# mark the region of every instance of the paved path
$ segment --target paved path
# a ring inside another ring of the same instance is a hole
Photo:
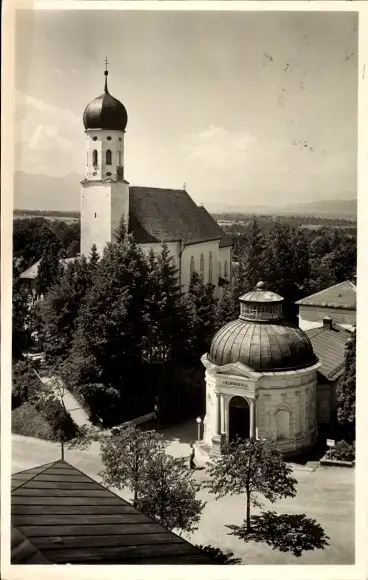
[[[55,394],[59,399],[61,395],[66,409],[69,413],[76,424],[76,425],[80,427],[84,425],[92,426],[88,416],[84,409],[81,407],[79,403],[71,393],[67,390],[65,386],[62,382],[60,378],[50,377],[41,378],[42,382],[52,388],[54,384],[54,390]]]

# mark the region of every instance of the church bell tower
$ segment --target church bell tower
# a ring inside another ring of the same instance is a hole
[[[96,244],[97,250],[101,257],[106,243],[113,241],[115,232],[123,216],[128,227],[129,209],[129,185],[124,178],[124,137],[128,119],[127,112],[123,104],[109,93],[107,82],[108,72],[107,67],[108,63],[106,58],[104,93],[89,103],[84,112],[83,116],[86,138],[86,163],[85,178],[81,183],[81,254],[88,256],[91,250],[92,245]]]

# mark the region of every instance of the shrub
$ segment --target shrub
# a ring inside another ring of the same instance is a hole
[[[196,545],[196,548],[205,555],[209,557],[215,564],[222,565],[230,565],[241,564],[241,559],[235,556],[231,551],[225,552],[218,548],[211,545]]]
[[[38,438],[51,441],[55,440],[55,436],[51,427],[42,415],[38,412],[34,406],[29,403],[24,403],[12,411],[12,432],[20,435]]]
[[[43,389],[43,385],[27,362],[23,361],[19,361],[13,366],[12,373],[12,408],[14,409],[27,402],[32,400],[39,391]]]
[[[355,461],[355,442],[351,445],[344,440],[340,440],[332,449],[330,455],[332,459],[343,461]]]
[[[74,393],[77,399],[86,411],[92,423],[99,423],[99,419],[102,419],[105,426],[110,427],[120,422],[121,418],[121,395],[114,387],[105,387],[103,384],[95,383],[93,384],[85,384],[75,388]]]
[[[60,402],[56,399],[48,399],[44,400],[41,400],[34,405],[36,409],[50,426],[52,430],[55,440],[62,440],[66,441],[76,437],[78,430],[76,425],[68,412],[66,412]]]

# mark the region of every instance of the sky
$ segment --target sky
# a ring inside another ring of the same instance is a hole
[[[105,55],[109,62],[109,89],[111,94],[123,102],[129,113],[125,141],[125,176],[132,185],[182,188],[184,184],[196,203],[238,205],[260,204],[279,205],[320,200],[355,199],[357,191],[357,14],[350,12],[252,12],[58,11],[37,10],[18,12],[16,39],[16,170],[54,177],[76,173],[83,176],[85,164],[85,139],[82,115],[87,104],[103,92]],[[35,190],[33,202],[37,208],[37,194]]]

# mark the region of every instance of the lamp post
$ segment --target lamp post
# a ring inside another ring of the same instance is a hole
[[[197,422],[198,432],[198,443],[200,440],[200,432],[202,420],[201,417],[197,417],[196,422]]]

